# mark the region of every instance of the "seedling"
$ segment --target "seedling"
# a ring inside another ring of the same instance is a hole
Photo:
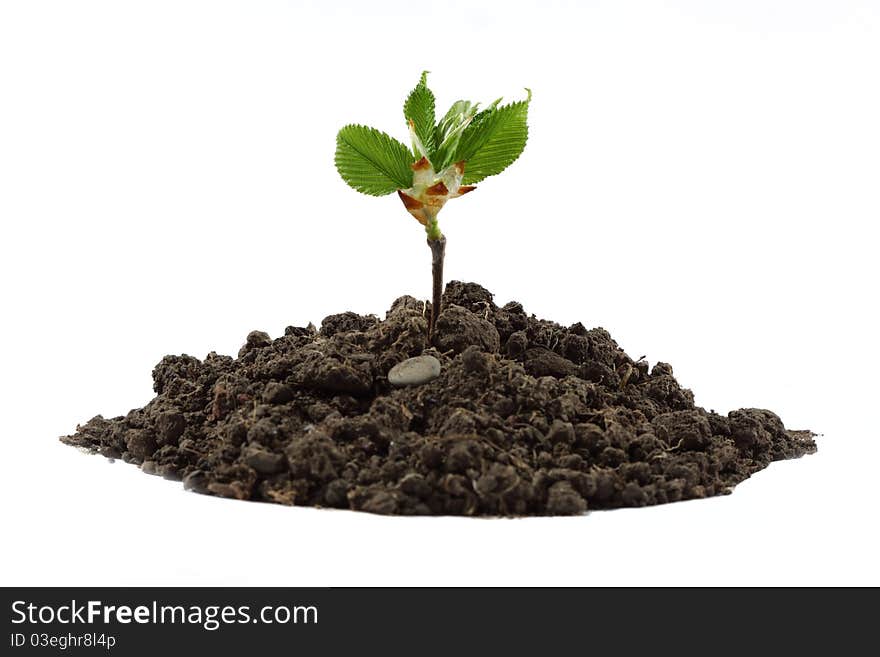
[[[435,119],[435,97],[427,85],[427,70],[404,102],[404,116],[409,128],[412,150],[384,132],[358,124],[346,125],[337,134],[335,164],[344,181],[359,192],[375,196],[397,193],[407,211],[425,228],[432,255],[433,288],[429,332],[432,332],[440,313],[446,240],[439,227],[437,216],[447,201],[473,191],[477,183],[490,176],[500,173],[519,157],[527,141],[527,113],[532,91],[528,90],[526,100],[502,105],[500,97],[482,110],[478,103],[461,100],[455,102],[438,123]]]

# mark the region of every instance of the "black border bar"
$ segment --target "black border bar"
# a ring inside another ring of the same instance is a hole
[[[66,654],[157,655],[157,651],[202,654],[353,654],[548,655],[558,651],[565,655],[672,654],[752,654],[769,650],[827,650],[837,654],[874,652],[873,625],[878,607],[876,589],[827,589],[597,588],[591,589],[331,588],[5,588],[3,592],[4,634],[0,651],[3,655]],[[175,606],[186,610],[191,616],[184,622]],[[226,608],[228,622],[213,623]],[[162,607],[167,613],[162,623],[155,620]],[[266,622],[251,617],[264,612]]]

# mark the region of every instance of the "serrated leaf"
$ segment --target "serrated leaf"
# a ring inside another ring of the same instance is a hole
[[[526,100],[499,107],[492,107],[477,115],[461,136],[453,160],[465,160],[465,172],[462,184],[474,184],[489,176],[496,175],[504,170],[517,159],[524,149],[528,135],[527,120],[528,106],[531,99],[530,91]]]
[[[344,181],[358,191],[369,195],[380,196],[392,193],[399,189],[409,188],[412,184],[412,155],[407,147],[395,139],[380,131],[366,126],[352,124],[344,127],[338,132],[335,159],[336,167]]]
[[[494,101],[486,108],[476,113],[472,120],[471,125],[475,125],[479,124],[491,115],[493,114],[497,107],[503,98],[499,98]]]
[[[430,157],[434,150],[435,97],[427,85],[427,71],[424,71],[417,86],[411,91],[404,104],[404,115],[407,122],[412,122],[412,128],[420,144],[414,143],[413,151],[417,159],[425,156]]]

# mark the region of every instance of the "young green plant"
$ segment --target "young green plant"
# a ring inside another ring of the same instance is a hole
[[[435,116],[435,97],[427,85],[427,70],[404,102],[404,117],[409,128],[411,148],[381,131],[358,124],[346,125],[337,134],[335,164],[344,181],[359,192],[375,196],[397,193],[407,211],[424,227],[432,254],[432,302],[428,333],[433,332],[441,307],[446,239],[439,227],[437,215],[447,201],[473,191],[477,182],[502,172],[520,156],[527,141],[527,113],[532,94],[528,89],[526,100],[503,105],[500,98],[482,109],[476,102],[457,100],[438,122]]]

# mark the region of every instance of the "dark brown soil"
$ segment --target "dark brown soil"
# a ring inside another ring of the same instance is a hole
[[[787,431],[774,412],[745,408],[722,416],[695,406],[692,393],[678,384],[669,364],[631,360],[602,328],[566,327],[527,315],[518,302],[496,307],[489,292],[477,284],[449,283],[432,345],[426,340],[427,314],[423,303],[409,296],[396,299],[385,319],[346,313],[325,317],[320,329],[290,327],[274,341],[265,332],[252,332],[236,358],[211,353],[202,361],[190,356],[165,356],[153,371],[155,398],[143,408],[110,420],[97,415],[61,441],[140,465],[144,472],[182,480],[189,490],[237,499],[350,509],[385,514],[539,515],[578,514],[590,509],[643,506],[729,493],[734,486],[773,461],[799,457],[817,449],[810,431]],[[441,377],[420,387],[391,388],[384,375],[400,360],[427,352],[442,360]]]

